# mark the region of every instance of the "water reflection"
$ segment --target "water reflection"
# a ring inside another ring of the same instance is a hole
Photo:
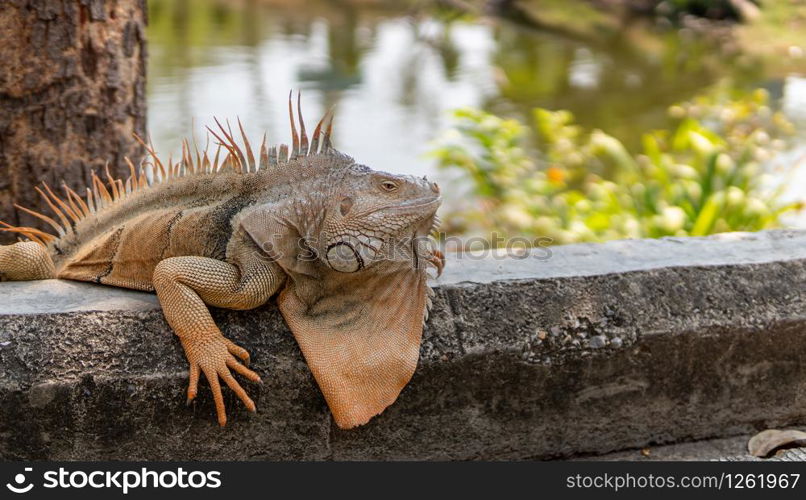
[[[492,81],[483,82],[490,64],[477,56],[478,40],[490,39],[486,27],[467,25],[451,30],[430,21],[415,23],[402,12],[391,12],[365,7],[339,6],[326,2],[308,2],[305,9],[292,9],[253,1],[240,4],[197,1],[190,10],[187,0],[155,0],[151,1],[151,62],[149,78],[149,127],[159,151],[176,151],[179,139],[193,127],[200,136],[203,124],[211,122],[213,116],[240,117],[248,130],[267,131],[275,141],[288,140],[288,122],[284,100],[289,89],[302,88],[308,120],[318,118],[328,106],[337,106],[337,145],[365,163],[394,172],[429,173],[429,165],[420,157],[437,131],[446,125],[446,111],[461,105],[482,105],[485,94],[494,92]],[[428,32],[429,42],[419,41]]]
[[[773,90],[799,93],[792,112],[803,117],[803,85],[796,80],[783,85],[785,75],[766,75],[763,66],[732,55],[719,43],[707,42],[685,32],[654,33],[641,26],[589,39],[529,30],[508,23],[450,22],[421,12],[416,15],[390,3],[312,0],[150,0],[149,128],[159,152],[178,151],[179,140],[193,128],[201,142],[203,125],[212,122],[212,116],[239,118],[256,134],[266,130],[273,142],[288,140],[288,121],[284,98],[290,89],[302,89],[308,121],[317,119],[329,106],[337,106],[336,143],[339,148],[374,168],[439,177],[423,154],[437,134],[448,125],[448,110],[463,106],[477,106],[499,113],[529,119],[533,106],[572,110],[582,125],[604,129],[633,146],[642,131],[667,125],[666,109],[672,103],[689,98],[720,79],[728,78],[737,86],[764,86]]]

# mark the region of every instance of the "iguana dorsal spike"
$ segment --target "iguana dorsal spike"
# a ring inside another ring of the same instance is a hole
[[[88,217],[90,214],[89,208],[79,194],[72,189],[63,181],[62,186],[64,190],[68,193],[68,198],[72,198],[81,210],[84,215],[84,217]]]
[[[170,179],[174,177],[174,167],[175,169],[172,159],[172,154],[169,154],[167,169],[168,171],[168,179]],[[114,191],[113,193],[113,201],[114,199]]]
[[[333,125],[333,108],[330,108],[327,112],[323,118],[323,127],[326,123],[326,127],[323,128],[323,136],[322,141],[321,152],[328,152],[332,148],[331,141],[331,137]]]
[[[237,169],[238,172],[249,172],[249,167],[245,156],[235,140],[234,135],[232,131],[231,126],[228,120],[226,120],[227,128],[227,137],[229,140],[232,148],[235,153],[235,158],[238,164]]]
[[[249,172],[253,172],[257,171],[257,168],[254,155],[253,156],[252,148],[249,142],[241,122],[239,118],[237,120],[240,131],[243,139],[247,157],[248,162],[247,171]]]
[[[45,241],[52,241],[57,238],[51,234],[47,233],[36,228],[30,227],[25,227],[21,229],[23,229],[27,232],[32,234]]]
[[[189,171],[188,166],[186,162],[187,161],[186,140],[182,139],[180,143],[181,145],[180,161],[177,163],[182,166],[180,167]]]
[[[200,167],[200,172],[204,174],[210,173],[209,165],[210,163],[208,154],[210,142],[210,136],[209,132],[205,134],[205,144],[204,148],[200,151],[194,135],[194,145],[196,148],[198,159],[198,163]]]
[[[204,169],[202,160],[202,156],[198,146],[198,142],[196,136],[195,123],[191,119],[191,129],[192,127],[191,135],[193,143],[193,153],[191,153],[195,155],[195,166],[194,173],[204,173]]]
[[[37,243],[42,246],[47,246],[47,244],[42,240],[38,238],[38,237],[31,233],[23,233],[30,239],[28,240],[33,241]]]
[[[221,148],[221,144],[219,142],[217,145],[216,151],[212,165],[211,170],[214,173],[220,171],[221,166],[219,162],[219,156]]]
[[[212,173],[212,167],[207,151],[207,149],[205,149],[201,160],[202,168],[203,173],[208,174]]]
[[[109,192],[95,172],[93,170],[92,175],[92,179],[94,186],[96,198],[101,202],[99,206],[103,207],[113,200],[112,199]]]
[[[293,91],[290,91],[288,101],[288,107],[291,130],[292,142],[292,147],[290,156],[288,158],[289,160],[293,159],[297,157],[299,152],[299,139],[297,133],[294,116],[292,103],[292,99]],[[282,145],[281,150],[282,152]]]
[[[287,145],[283,144],[279,146],[278,161],[280,163],[286,163],[290,160],[289,153],[289,149]]]
[[[109,168],[109,162],[107,161],[105,165],[105,171],[107,178],[109,184],[112,191],[112,201],[119,199],[120,195],[117,184],[111,174]],[[169,168],[170,166],[170,158],[169,160]]]
[[[86,213],[81,205],[82,204],[77,203],[71,194],[71,191],[66,184],[62,181],[62,190],[64,191],[67,203],[68,203],[71,209],[77,217],[79,219],[86,217]],[[80,198],[77,199],[81,202]]]
[[[60,236],[65,236],[65,230],[53,219],[45,215],[35,211],[28,209],[17,204],[14,204],[14,207],[26,213],[42,220],[55,229]]]
[[[310,147],[310,155],[319,154],[319,149],[321,133],[322,126],[325,119],[327,115],[327,112],[319,121],[316,126],[312,135],[312,141]]]
[[[214,131],[208,127],[209,132],[220,142],[218,143],[219,149],[216,153],[216,159],[215,163],[217,164],[219,150],[222,146],[228,151],[228,155],[225,158],[221,166],[218,167],[216,171],[219,171],[226,167],[226,162],[232,157],[236,157],[236,153],[230,144],[228,144],[227,140],[223,139],[218,135]],[[217,122],[221,130],[222,134],[226,136],[227,134],[217,119],[215,121]],[[236,170],[234,163],[233,162],[233,170],[240,171],[240,167]]]
[[[128,168],[129,166],[130,175],[134,181],[134,184],[137,185],[138,183],[138,177],[136,173],[136,169],[133,163],[128,157],[124,157],[125,163],[126,161]]]
[[[190,143],[186,139],[186,144],[188,155],[188,162],[191,168],[191,173],[196,174],[200,172],[201,164],[200,159],[198,153],[198,149],[195,145],[195,138],[194,141],[194,147],[195,151],[190,149]]]
[[[88,186],[86,188],[87,195],[86,193],[86,200],[88,207],[90,210],[90,212],[94,214],[96,212],[96,208],[95,206],[93,193],[92,189]]]
[[[176,178],[181,176],[183,165],[182,161],[180,160],[173,165],[172,177]],[[171,155],[169,155],[170,159]]]
[[[19,234],[43,246],[47,246],[47,242],[57,239],[52,235],[35,228],[21,226],[19,227],[11,225],[0,220],[0,225],[4,226],[0,230],[1,232],[9,232]],[[18,238],[19,241],[24,241],[19,238]]]
[[[268,164],[270,167],[274,167],[278,165],[278,156],[277,147],[275,146],[271,146],[268,151]]]
[[[34,189],[35,189],[46,203],[51,209],[59,218],[65,231],[68,231],[70,227],[70,223],[64,214],[49,198],[37,185]]]
[[[43,186],[46,192],[52,200],[56,202],[60,207],[74,223],[78,222],[80,219],[77,214],[73,211],[69,205],[51,190],[47,183],[43,181]]]
[[[266,170],[269,166],[269,162],[267,146],[267,134],[264,132],[259,154],[259,170]]]
[[[94,170],[91,173],[91,187],[93,195],[95,201],[95,205],[99,210],[102,206],[100,199],[100,195],[99,190],[97,187],[96,178],[96,174]]]
[[[298,117],[300,126],[300,154],[306,157],[309,153],[309,145],[308,138],[306,132],[304,121],[301,109],[301,91],[298,91],[297,110]]]
[[[202,155],[197,146],[194,144],[196,159],[196,165],[197,173],[206,173],[204,167]]]
[[[228,151],[230,155],[239,159],[243,158],[243,164],[245,164],[245,159],[237,146],[231,134],[231,130],[228,132],[218,120],[216,117],[214,119],[224,137],[224,139],[217,135],[213,130],[208,127],[208,130],[212,133],[215,138],[219,140],[221,146],[225,147]],[[233,170],[237,171],[241,171],[241,164],[237,165],[237,168],[233,163]],[[227,122],[228,127],[229,129],[229,122]]]
[[[138,134],[134,133],[133,135],[136,140],[143,146],[154,161],[159,169],[163,180],[166,176],[164,167],[161,162],[154,149],[154,148],[144,141]],[[149,138],[149,143],[151,142]]]
[[[181,162],[183,168],[186,172],[195,173],[195,170],[192,158],[190,152],[190,148],[187,139],[182,139],[182,158]]]

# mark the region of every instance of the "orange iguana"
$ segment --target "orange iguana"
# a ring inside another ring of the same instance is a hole
[[[277,302],[340,428],[362,425],[393,403],[414,372],[431,292],[426,283],[428,268],[442,269],[444,258],[427,244],[441,200],[438,186],[423,179],[374,171],[331,147],[332,113],[326,113],[308,141],[297,99],[299,134],[289,98],[292,145],[267,148],[265,138],[256,159],[241,126],[244,148],[238,146],[229,126],[211,132],[225,152],[221,162],[184,144],[182,162],[163,164],[146,144],[153,163],[144,163],[124,181],[108,175],[107,185],[95,175],[84,199],[66,186],[64,198],[57,195],[46,185],[37,189],[59,220],[21,207],[17,208],[46,221],[59,234],[53,235],[34,228],[4,225],[2,230],[19,234],[26,240],[0,248],[0,280],[70,279],[156,292],[169,324],[178,335],[189,362],[188,403],[196,397],[199,374],[204,373],[211,387],[220,426],[227,421],[219,379],[223,380],[252,412],[256,406],[230,371],[259,382],[259,376],[245,366],[250,358],[246,350],[224,337],[211,318],[207,305],[244,311],[261,306],[279,291]]]

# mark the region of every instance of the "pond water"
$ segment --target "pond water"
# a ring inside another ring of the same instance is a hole
[[[634,146],[642,132],[667,125],[667,107],[693,96],[724,79],[739,88],[765,87],[784,110],[806,131],[806,80],[796,74],[775,74],[762,65],[700,38],[687,30],[660,33],[630,26],[609,35],[586,37],[554,30],[541,32],[504,21],[456,20],[369,0],[350,2],[303,0],[150,0],[148,99],[149,129],[158,152],[178,152],[181,138],[193,131],[203,139],[203,126],[213,122],[213,117],[234,119],[238,116],[255,141],[266,130],[271,143],[288,141],[287,95],[290,89],[302,90],[304,115],[310,127],[328,107],[336,106],[335,146],[368,166],[392,172],[425,175],[445,181],[446,172],[434,172],[434,162],[425,156],[435,138],[450,125],[450,110],[469,105],[527,120],[534,106],[572,110],[582,125],[602,129]],[[806,174],[796,184],[806,188]]]

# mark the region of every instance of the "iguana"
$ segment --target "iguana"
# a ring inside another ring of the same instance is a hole
[[[219,378],[232,389],[251,412],[256,406],[231,372],[259,382],[259,375],[248,368],[249,353],[224,336],[212,319],[207,305],[245,311],[262,305],[275,295],[281,312],[296,339],[339,427],[349,428],[364,424],[394,402],[414,372],[431,292],[426,282],[429,268],[441,273],[445,258],[427,242],[441,201],[439,186],[425,179],[374,171],[335,149],[331,143],[333,113],[325,113],[308,140],[297,97],[298,124],[289,98],[292,144],[266,148],[266,135],[256,157],[239,121],[243,148],[238,145],[229,125],[208,130],[219,144],[214,158],[183,141],[182,160],[165,164],[144,140],[150,158],[137,168],[129,161],[130,175],[125,181],[107,174],[106,183],[94,173],[84,198],[65,185],[62,197],[45,185],[36,188],[58,219],[21,207],[17,208],[48,223],[57,233],[3,224],[3,231],[19,234],[21,242],[0,247],[0,280],[69,279],[155,292],[170,326],[179,338],[189,363],[188,404],[196,397],[199,377],[203,373],[210,384],[220,426],[227,421]]]

